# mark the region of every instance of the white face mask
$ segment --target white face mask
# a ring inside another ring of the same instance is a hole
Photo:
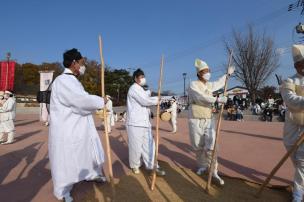
[[[79,71],[80,75],[84,75],[86,68],[83,64],[82,67],[81,65]]]
[[[208,80],[209,82],[211,75],[209,72],[205,74],[204,73],[203,77],[207,82]]]
[[[139,85],[144,86],[146,83],[146,79],[145,78],[141,78],[140,81]]]

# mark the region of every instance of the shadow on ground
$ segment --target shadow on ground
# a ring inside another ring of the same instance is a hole
[[[239,179],[224,177],[226,183],[224,187],[213,185],[209,195],[204,191],[205,183],[204,178],[198,176],[190,170],[163,162],[160,162],[161,166],[166,170],[167,174],[165,177],[158,177],[156,183],[155,191],[150,191],[150,185],[151,177],[147,172],[143,172],[139,175],[129,174],[121,177],[114,187],[115,193],[112,190],[110,184],[101,185],[91,182],[92,183],[85,182],[78,184],[73,191],[73,196],[76,202],[79,201],[128,201],[132,202],[137,201],[249,201],[272,201],[281,202],[290,201],[290,192],[287,187],[271,188],[266,188],[263,193],[261,198],[258,199],[254,196],[259,187],[257,184]]]

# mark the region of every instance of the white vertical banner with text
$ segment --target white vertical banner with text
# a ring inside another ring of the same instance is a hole
[[[53,71],[40,71],[40,91],[44,91],[47,90],[52,81],[53,77]],[[49,121],[48,120],[48,113],[47,108],[45,103],[40,103],[40,121],[45,122]]]

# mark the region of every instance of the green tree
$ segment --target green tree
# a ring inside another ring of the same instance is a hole
[[[16,64],[15,73],[15,80],[14,89],[15,93],[19,94],[28,95],[35,95],[39,90],[40,82],[40,78],[39,71],[48,70],[54,70],[54,79],[63,72],[64,68],[60,63],[56,62],[54,63],[43,63],[38,65],[30,63],[20,64]],[[105,73],[105,93],[113,98],[113,105],[125,105],[126,101],[127,93],[129,88],[132,84],[132,78],[129,74],[129,72],[123,69],[117,69],[106,66]],[[97,95],[101,95],[101,71],[100,66],[97,61],[91,60],[87,60],[86,65],[86,73],[78,78],[88,93]]]

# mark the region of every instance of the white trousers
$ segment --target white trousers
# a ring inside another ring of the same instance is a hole
[[[216,136],[215,127],[215,120],[213,119],[189,119],[189,123],[190,137],[191,144],[195,152],[196,156],[197,164],[199,168],[205,168],[210,167],[212,158],[212,152],[215,142],[215,134]],[[217,162],[217,158],[216,156],[215,163],[214,172],[217,173],[218,164]]]
[[[128,125],[127,128],[128,137],[129,151],[129,162],[130,168],[139,168],[141,165],[141,157],[147,169],[153,169],[155,152],[155,143],[152,134],[151,127],[147,128],[148,127],[140,127],[132,126]]]
[[[303,151],[299,151],[299,150],[292,154],[291,159],[293,163],[295,168],[294,179],[293,197],[294,199],[296,198],[298,199],[294,201],[302,201],[304,192],[304,155]],[[288,150],[292,147],[286,147],[287,151]]]
[[[303,199],[304,189],[304,144],[303,144],[301,145],[300,145],[296,152],[295,152],[291,155],[291,159],[295,168],[294,178],[294,182],[293,195],[294,201],[300,201]],[[304,126],[300,126],[293,123],[289,120],[288,119],[285,121],[284,128],[284,144],[287,150],[289,150],[304,131]]]
[[[7,138],[7,142],[9,143],[13,142],[14,138],[14,133],[15,129],[13,120],[11,118],[10,120],[4,121],[3,120],[0,124],[0,142],[4,141],[4,133],[7,133],[8,134]]]
[[[177,123],[176,116],[172,115],[170,122],[170,123],[172,127],[172,132],[177,132]]]
[[[7,142],[9,143],[13,142],[14,138],[14,132],[8,132],[7,138]],[[0,133],[0,142],[6,141],[4,139],[4,133]]]
[[[14,122],[11,118],[10,120],[2,121],[0,123],[0,133],[6,133],[13,132],[15,129]]]
[[[107,114],[107,126],[108,132],[111,132],[111,115],[109,114]]]

